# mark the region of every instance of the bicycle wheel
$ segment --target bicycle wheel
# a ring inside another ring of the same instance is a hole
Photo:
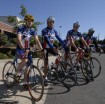
[[[80,60],[82,61],[80,62],[81,66],[80,67],[85,78],[89,80],[93,80],[93,73],[90,65],[86,59],[84,58]]]
[[[12,61],[9,61],[4,65],[2,73],[2,78],[6,87],[10,87],[14,84],[15,80],[14,81],[14,76],[16,72],[16,68]]]
[[[99,76],[101,72],[101,65],[98,59],[94,57],[90,57],[90,59],[88,59],[88,61],[91,67],[93,74],[93,78],[95,78]]]
[[[34,66],[31,66],[28,72],[27,76],[27,80],[29,93],[32,98],[34,101],[38,101],[42,98],[44,90],[44,84],[42,75],[40,71],[37,67],[33,65]]]
[[[60,81],[61,81],[67,85],[72,86],[76,85],[77,83],[77,75],[75,69],[74,71],[74,67],[65,61],[61,61],[63,62],[60,62],[57,68],[58,73],[57,71],[58,75],[59,82]]]
[[[44,70],[44,59],[43,58],[39,58],[37,62],[37,66],[40,71],[43,72]]]

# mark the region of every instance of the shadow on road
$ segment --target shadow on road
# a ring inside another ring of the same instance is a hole
[[[4,84],[0,84],[0,100],[2,103],[3,101],[18,101],[21,102],[23,100],[23,98],[29,100],[32,102],[31,104],[35,104],[34,100],[32,100],[32,98],[30,97],[30,95],[27,95],[27,92],[29,94],[27,90],[26,90],[22,87],[22,85],[16,84],[15,85],[9,88],[7,88]],[[1,81],[2,83],[3,81]],[[22,93],[24,93],[23,95]],[[6,104],[8,104],[7,102]],[[19,92],[21,92],[19,93]],[[20,94],[21,93],[21,94]],[[18,98],[17,98],[18,97]],[[1,104],[1,103],[0,103]],[[11,103],[10,103],[11,104]]]

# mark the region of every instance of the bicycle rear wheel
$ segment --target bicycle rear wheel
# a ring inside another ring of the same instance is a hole
[[[12,61],[9,61],[4,65],[2,73],[2,78],[6,87],[10,87],[14,84],[15,80],[14,81],[14,76],[16,72],[16,68]]]
[[[94,57],[90,57],[90,59],[88,59],[88,61],[93,72],[93,78],[95,78],[99,76],[101,72],[101,65],[98,59]]]
[[[38,101],[41,100],[42,96],[43,96],[44,88],[44,84],[42,75],[40,71],[37,67],[33,65],[34,66],[31,66],[28,72],[27,76],[27,80],[29,93],[32,98],[34,101]]]

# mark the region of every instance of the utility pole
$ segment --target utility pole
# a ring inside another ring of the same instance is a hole
[[[98,32],[98,42],[100,38],[100,34]]]
[[[61,32],[61,30],[62,26],[59,26],[59,36],[62,37]]]

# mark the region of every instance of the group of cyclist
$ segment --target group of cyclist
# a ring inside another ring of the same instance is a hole
[[[65,51],[65,60],[68,54],[69,50],[69,48],[67,47],[71,46],[71,50],[73,50],[78,53],[82,51],[84,47],[88,50],[90,49],[89,46],[92,40],[95,44],[95,45],[97,49],[97,44],[95,38],[94,39],[93,35],[95,31],[93,28],[91,28],[89,29],[87,34],[84,35],[79,32],[78,31],[78,30],[80,26],[79,22],[75,22],[73,25],[73,29],[68,31],[67,34],[66,39],[64,40],[61,39],[58,33],[54,28],[55,18],[51,16],[47,18],[47,27],[42,30],[42,45],[38,38],[37,33],[32,27],[32,26],[34,22],[34,18],[33,16],[28,14],[29,15],[26,15],[24,19],[25,23],[24,25],[18,27],[17,34],[17,53],[19,57],[22,61],[19,63],[18,68],[17,74],[21,71],[23,66],[27,63],[28,59],[27,56],[29,51],[30,45],[30,40],[33,35],[34,39],[38,45],[39,48],[42,52],[44,49],[45,54],[44,69],[44,73],[43,77],[46,83],[47,79],[48,67],[48,54],[51,53],[53,55],[58,55],[59,53],[59,52],[56,46],[53,45],[55,36],[61,44]],[[24,83],[23,85],[25,86],[27,85],[26,81],[27,71],[25,74]],[[78,45],[75,42],[79,37],[80,41]],[[80,54],[79,53],[78,56],[78,60],[80,56]]]

